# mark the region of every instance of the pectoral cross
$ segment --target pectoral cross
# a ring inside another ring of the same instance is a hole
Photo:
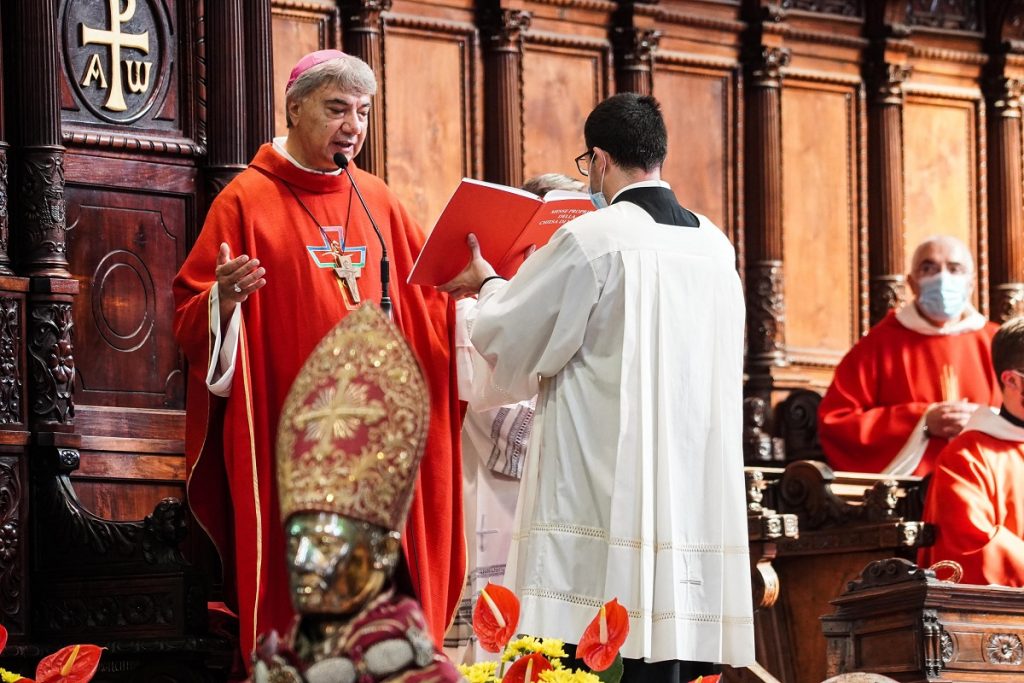
[[[355,266],[350,255],[335,253],[336,266],[334,268],[335,275],[340,279],[347,289],[353,304],[360,304],[360,298],[357,280],[361,273],[361,269]]]

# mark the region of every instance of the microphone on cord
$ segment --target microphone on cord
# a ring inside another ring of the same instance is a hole
[[[392,304],[389,292],[390,272],[386,245],[382,235],[357,186],[354,177],[346,170],[350,160],[340,152],[333,155],[334,163],[347,174],[354,190],[363,208],[380,243],[382,250],[382,256],[380,266],[382,294],[380,304],[382,310],[391,320],[392,316]]]

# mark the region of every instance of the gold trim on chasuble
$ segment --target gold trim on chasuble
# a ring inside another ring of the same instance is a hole
[[[299,512],[328,511],[402,532],[414,490],[414,484],[425,445],[429,421],[429,395],[422,372],[405,339],[374,303],[367,302],[345,318],[319,342],[295,379],[283,407],[277,439],[277,472],[282,521]]]
[[[257,617],[261,591],[260,591],[262,572],[263,549],[262,536],[262,512],[258,478],[257,461],[255,449],[254,422],[252,412],[252,398],[250,369],[247,349],[246,330],[243,320],[239,330],[239,357],[242,365],[243,377],[244,398],[246,411],[252,473],[253,494],[254,498],[257,564],[256,571],[256,592],[253,607],[253,644],[258,643],[258,628]]]

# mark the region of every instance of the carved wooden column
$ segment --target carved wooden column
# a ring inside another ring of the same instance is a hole
[[[661,37],[661,31],[647,28],[615,28],[616,48],[616,86],[618,92],[632,92],[649,96],[653,90],[652,74],[654,57]]]
[[[788,64],[791,55],[786,48],[760,45],[747,60],[745,155],[747,162],[745,166],[746,267],[748,353],[749,391],[768,400],[772,387],[772,367],[785,365],[785,310],[783,281],[782,145],[781,96],[781,68]]]
[[[12,275],[9,245],[9,215],[8,152],[9,148],[8,139],[8,131],[5,125],[4,87],[4,64],[2,46],[3,42],[0,38],[0,275]]]
[[[904,223],[903,162],[903,97],[902,84],[910,76],[911,68],[903,64],[881,61],[869,65],[866,80],[869,86],[868,149],[869,262],[870,282],[869,286],[870,320],[872,326],[904,300],[905,259],[903,239]]]
[[[206,188],[209,201],[246,166],[249,159],[247,152],[247,132],[249,114],[246,108],[246,91],[245,70],[246,54],[243,33],[246,27],[243,10],[244,0],[220,0],[205,3],[207,15],[205,36],[213,39],[206,42],[208,66],[207,147]]]
[[[261,145],[271,140],[274,133],[273,55],[271,33],[271,13],[270,0],[250,0],[245,6],[245,39],[246,57],[245,61],[246,85],[246,156],[250,158],[255,155]]]
[[[37,432],[74,432],[74,408],[73,395],[75,374],[72,302],[78,291],[78,281],[73,279],[53,278],[32,279],[29,310],[27,347],[30,388],[30,427]]]
[[[523,102],[522,79],[523,38],[531,23],[531,13],[520,10],[496,9],[485,16],[485,113],[484,178],[489,181],[517,187],[522,185],[524,177]]]
[[[64,189],[64,148],[61,144],[58,76],[60,72],[58,49],[57,9],[55,0],[40,0],[36,2],[11,4],[13,18],[8,35],[20,36],[12,42],[12,51],[17,63],[34,65],[32,69],[14,69],[12,73],[18,104],[17,110],[5,114],[16,115],[17,195],[19,208],[15,229],[22,275],[68,277]]]
[[[996,74],[989,79],[987,91],[989,112],[988,125],[989,174],[988,183],[990,286],[992,318],[1000,322],[1024,314],[1024,193],[1022,169],[1022,131],[1021,98],[1024,93],[1024,81]]]
[[[390,11],[392,4],[391,0],[359,0],[347,5],[344,17],[343,40],[346,52],[360,58],[370,66],[378,80],[378,92],[372,102],[368,124],[368,129],[363,148],[356,160],[360,168],[386,180],[386,150],[383,99],[384,81],[382,31],[382,13]]]
[[[5,132],[0,132],[0,275],[12,275],[10,253],[9,180],[9,168],[8,157],[9,145],[6,141],[6,136]],[[3,104],[2,95],[0,95],[0,112],[3,112]],[[2,70],[2,64],[0,64],[0,70]]]

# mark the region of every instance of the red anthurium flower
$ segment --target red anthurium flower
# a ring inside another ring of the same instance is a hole
[[[577,657],[581,658],[592,671],[597,672],[606,670],[613,664],[619,651],[629,633],[629,618],[625,608],[614,599],[600,608],[598,614],[585,630],[577,647]]]
[[[540,672],[554,669],[549,660],[543,655],[539,653],[534,653],[527,656],[522,657],[515,661],[503,678],[501,683],[537,683],[540,679]]]
[[[97,671],[102,649],[94,645],[75,645],[66,647],[40,661],[36,671],[36,683],[85,683],[91,680]]]
[[[0,623],[0,652],[2,652],[5,647],[8,637],[8,633],[5,627]]]
[[[499,585],[488,583],[479,596],[473,612],[473,629],[482,648],[488,652],[497,653],[501,652],[514,634],[519,621],[520,605],[518,599],[513,592]]]

